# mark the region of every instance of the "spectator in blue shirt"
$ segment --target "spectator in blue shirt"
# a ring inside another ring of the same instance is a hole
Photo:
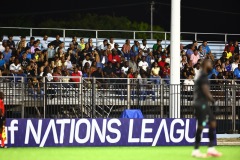
[[[206,58],[208,58],[212,60],[213,61],[214,61],[214,57],[212,53],[211,54],[211,50],[209,46],[207,44],[209,43],[207,41],[203,41],[202,46],[201,44],[203,52],[206,56]]]
[[[6,64],[8,64],[10,59],[12,55],[12,51],[10,49],[8,45],[7,47],[6,45],[5,50],[3,53],[4,58],[2,59],[4,59]]]
[[[187,50],[186,54],[188,58],[189,61],[191,56],[193,53],[194,55],[195,46],[194,45],[190,45],[192,46]]]
[[[240,64],[239,62],[238,66],[234,71],[234,77],[239,80],[240,80]]]
[[[4,54],[0,53],[0,70],[3,72],[6,68],[5,60],[3,59],[3,55]]]

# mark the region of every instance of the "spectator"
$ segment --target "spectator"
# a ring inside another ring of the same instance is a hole
[[[85,46],[84,38],[80,38],[80,40],[79,47],[80,51],[84,50]]]
[[[235,55],[239,55],[239,48],[238,41],[235,41],[234,44],[234,52],[233,52]]]
[[[193,77],[194,76],[190,75],[186,78],[188,79],[185,79],[183,83],[184,85],[184,91],[187,92],[186,95],[192,95],[192,93],[190,93],[194,90],[193,89],[194,84]]]
[[[159,59],[162,55],[162,46],[158,46],[157,50],[153,52],[153,54],[155,58],[155,59]]]
[[[64,54],[66,51],[65,50],[65,46],[64,42],[60,42],[58,46],[57,48],[56,46],[56,50],[55,48],[56,52],[60,52]],[[61,55],[60,57],[62,57]]]
[[[26,76],[23,72],[22,67],[21,69],[21,64],[20,64],[18,59],[16,59],[15,58],[14,63],[11,64],[9,68],[10,72],[11,73],[15,76],[17,76],[26,77]],[[16,80],[18,80],[17,78]]]
[[[62,42],[60,39],[60,35],[56,35],[56,39],[54,41],[50,42],[50,46],[51,44],[54,48],[55,50]]]
[[[197,63],[200,58],[199,53],[198,55],[198,50],[194,50],[194,54],[191,55],[190,60],[191,61],[193,66]]]
[[[224,51],[228,52],[231,51],[229,52],[234,53],[235,47],[233,43],[233,41],[229,41],[228,44],[227,46],[226,44]]]
[[[187,50],[186,54],[189,61],[191,58],[192,54],[194,54],[195,46],[194,45],[190,45],[192,46]]]
[[[148,66],[152,66],[153,63],[157,61],[153,55],[152,51],[151,53],[150,51],[148,55],[146,58],[146,60],[148,64]]]
[[[8,36],[7,45],[8,45],[10,49],[15,50],[16,46],[15,47],[15,42],[13,40],[13,36],[11,35]]]
[[[75,67],[73,73],[70,75],[72,76],[71,81],[74,82],[79,83],[80,81],[80,77],[82,76],[81,71],[80,73],[77,67]]]
[[[90,67],[92,63],[92,60],[91,62],[90,57],[88,53],[82,63],[83,68],[85,65],[85,63],[89,63]]]
[[[35,53],[35,49],[38,48],[40,51],[40,47],[38,45],[37,41],[34,41],[33,45],[30,49],[30,51],[33,55]]]
[[[143,52],[143,56],[147,56],[150,51],[150,49],[148,45],[147,46],[147,41],[148,40],[144,39],[142,41],[142,45],[141,43],[140,48]]]
[[[132,78],[130,79],[134,78],[133,71],[133,70],[130,66],[127,72],[127,78]]]
[[[149,67],[147,61],[146,63],[146,58],[144,57],[142,57],[142,62],[141,60],[138,64],[139,68],[145,71],[146,73],[148,68]]]
[[[231,47],[229,46],[228,45],[225,52],[227,53],[227,54],[226,58],[229,59],[233,56],[232,52],[231,51]]]
[[[139,50],[139,52],[137,56],[135,58],[135,62],[138,64],[141,60],[142,62],[143,55],[143,51],[141,50]]]
[[[60,80],[61,72],[60,67],[55,67],[53,70],[53,75],[52,73],[53,79],[53,81],[56,82],[60,82]]]
[[[114,48],[117,52],[117,55],[119,55],[119,58],[122,54],[122,53],[119,49],[119,44],[117,43],[114,44]]]
[[[111,46],[111,51],[114,47],[115,43],[114,44],[114,39],[115,38],[111,37],[110,36],[109,43]]]
[[[194,46],[194,50],[197,50],[198,43],[195,39],[194,41],[193,39],[192,44],[190,44],[189,44],[184,47],[183,48],[183,49],[187,49],[187,50],[192,48],[192,45]]]
[[[134,44],[131,48],[131,56],[136,56],[139,52],[139,42],[135,40],[134,39]]]
[[[195,72],[194,80],[197,80],[200,74],[200,63],[197,63],[194,68],[194,74]]]
[[[112,60],[109,62],[113,62],[112,63],[115,67],[116,63],[120,63],[120,57],[118,55],[116,50],[114,48],[112,51]],[[109,59],[108,58],[108,60],[109,60]]]
[[[0,52],[2,52],[6,49],[5,48],[3,44],[3,38],[4,37],[0,36]]]
[[[162,71],[165,66],[166,62],[165,60],[167,58],[164,56],[162,56],[161,59],[162,60],[158,62],[158,66],[159,66]]]
[[[21,55],[21,53],[23,53],[25,49],[25,42],[24,41],[20,41],[17,48],[16,53],[17,51],[17,57],[20,57]]]
[[[9,63],[10,58],[12,57],[12,50],[8,47],[10,46],[6,46],[5,49],[5,51],[3,51],[3,57],[5,58],[3,58],[5,61],[6,65],[10,64]]]
[[[107,48],[108,42],[108,40],[106,39],[104,39],[103,42],[99,47],[100,52],[102,53],[106,50],[109,48]]]
[[[67,54],[65,56],[66,61],[64,63],[64,68],[71,74],[73,71],[73,66],[71,61],[70,60],[70,56],[71,55]]]
[[[24,48],[25,47],[27,46],[26,37],[27,36],[21,36],[20,39],[21,40],[16,43],[16,50],[18,48],[20,43],[23,43],[21,44]]]
[[[231,71],[234,72],[234,71],[238,66],[239,62],[239,58],[235,59],[235,60],[231,65]]]
[[[129,67],[133,69],[133,72],[136,72],[137,70],[137,65],[134,59],[134,56],[131,56],[129,63]]]
[[[23,71],[26,70],[27,66],[30,64],[30,60],[27,58],[27,54],[25,52],[20,59],[19,61],[23,69]]]
[[[121,69],[121,72],[125,74],[126,76],[127,74],[127,72],[129,68],[129,63],[130,62],[126,61],[125,60],[124,65]]]
[[[158,63],[156,61],[155,63],[154,61],[153,66],[151,70],[151,78],[153,82],[153,83],[158,84],[160,84],[160,81],[161,79],[159,75],[160,71],[160,67],[158,67]]]
[[[169,86],[170,82],[170,67],[168,63],[167,62],[164,66],[164,68],[163,68],[161,77],[164,78],[165,84],[166,82]]]
[[[129,60],[130,58],[130,52],[131,50],[130,41],[128,38],[125,43],[122,47],[122,51],[126,60]]]
[[[69,44],[70,45],[68,46],[73,45],[75,50],[76,48],[77,50],[78,46],[77,37],[75,35],[74,37],[73,35],[72,40]]]
[[[206,58],[211,59],[213,61],[214,61],[214,57],[212,53],[211,54],[211,50],[209,46],[208,47],[208,42],[207,41],[203,41],[202,46],[201,44],[204,55],[206,55]]]
[[[55,53],[54,46],[50,43],[48,44],[47,55],[48,61],[51,62],[54,60],[54,56],[56,52]]]
[[[48,36],[46,35],[44,35],[43,40],[40,42],[42,47],[41,49],[43,50],[48,49],[48,44],[49,44],[48,40]]]
[[[120,63],[117,62],[114,70],[114,74],[118,77],[120,77],[122,73],[121,70],[121,68]]]
[[[187,62],[187,58],[186,55],[182,55],[182,59],[180,63],[181,70],[184,69],[185,64],[189,63]]]
[[[221,58],[220,59],[222,63],[227,61],[228,60],[227,57],[227,53],[225,52],[223,52]]]
[[[235,68],[233,75],[234,73],[234,78],[238,80],[240,80],[240,65],[239,63],[237,68]]]
[[[6,63],[4,59],[3,60],[3,55],[4,54],[0,53],[0,73],[1,71],[0,78],[2,75],[4,71],[5,73],[6,69]]]
[[[191,75],[194,76],[195,74],[193,67],[192,68],[191,64],[185,64],[183,71],[183,79],[189,79],[187,78]]]
[[[90,77],[91,75],[91,74],[97,70],[97,62],[95,61],[93,61],[91,66],[90,69]]]
[[[159,39],[157,39],[157,43],[153,45],[153,52],[156,52],[160,46],[162,48],[161,42],[163,41]]]
[[[31,48],[34,44],[35,40],[35,38],[33,37],[31,37],[29,42],[27,43],[27,47]]]
[[[94,47],[92,40],[92,38],[89,38],[87,44],[88,44],[88,48],[87,52],[90,53],[93,51]],[[86,49],[86,46],[85,47]]]
[[[204,53],[203,48],[201,44],[198,48],[198,53],[201,59],[204,59],[206,56],[205,51]]]

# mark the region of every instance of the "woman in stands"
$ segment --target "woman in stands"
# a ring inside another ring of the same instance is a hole
[[[92,38],[89,38],[87,43],[89,47],[87,52],[89,53],[93,53],[92,52],[94,48],[93,41],[92,43]]]
[[[127,78],[134,78],[133,71],[134,70],[130,67],[127,72]]]
[[[160,71],[160,67],[158,67],[158,63],[156,61],[155,63],[154,61],[153,66],[151,70],[151,77],[152,81],[156,84],[160,84],[160,81],[161,79],[159,75]]]

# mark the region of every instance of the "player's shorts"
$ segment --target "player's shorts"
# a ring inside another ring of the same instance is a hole
[[[5,117],[3,116],[4,117],[0,117],[0,128],[4,127],[3,126],[3,122],[5,121]]]
[[[205,103],[197,102],[199,103],[195,103],[195,115],[198,122],[198,126],[205,126],[210,122],[215,120],[215,118],[210,107],[209,107],[207,102]]]

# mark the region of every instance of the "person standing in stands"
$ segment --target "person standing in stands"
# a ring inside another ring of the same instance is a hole
[[[140,48],[143,52],[143,56],[147,56],[149,54],[150,50],[149,46],[147,45],[147,41],[148,40],[144,39],[142,41],[142,45],[141,43]]]
[[[234,53],[235,55],[239,55],[239,48],[238,41],[235,41],[234,44]]]
[[[130,41],[128,38],[125,43],[122,47],[122,51],[126,60],[129,60],[130,58],[130,52],[131,50]]]
[[[46,35],[44,35],[43,40],[40,42],[42,47],[41,49],[45,50],[48,49],[48,42],[49,44],[48,40],[48,36]]]
[[[7,45],[8,45],[10,49],[15,50],[16,46],[15,47],[15,42],[13,40],[13,36],[11,35],[8,36]]]
[[[211,59],[213,61],[214,61],[214,57],[209,46],[208,47],[208,42],[207,41],[203,41],[202,45],[200,46],[202,46],[203,54],[206,55],[206,58]]]
[[[157,43],[153,45],[153,52],[156,52],[160,46],[162,48],[161,42],[163,41],[159,39],[157,39]]]
[[[31,48],[34,44],[35,38],[33,37],[31,37],[29,42],[27,43],[27,47]]]
[[[79,48],[80,50],[81,51],[85,49],[85,45],[84,38],[80,38]]]

